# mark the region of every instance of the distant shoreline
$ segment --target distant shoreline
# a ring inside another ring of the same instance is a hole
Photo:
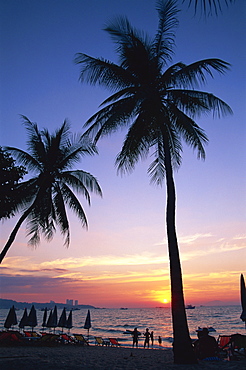
[[[41,309],[46,307],[52,309],[55,305],[60,309],[64,308],[71,309],[111,309],[108,307],[106,308],[102,307],[98,307],[91,305],[85,305],[81,304],[75,305],[69,305],[65,303],[59,303],[52,301],[43,303],[37,302],[20,302],[13,300],[0,298],[0,309],[9,309],[13,306],[13,304],[16,309],[23,309],[25,308],[30,309],[32,305],[34,305],[36,309]],[[236,303],[227,303],[220,301],[210,301],[205,304],[201,305],[197,304],[195,308],[201,307],[230,306],[240,306],[240,302]],[[134,308],[138,309],[142,308],[151,309],[156,308],[169,309],[171,308],[170,304],[168,307],[167,305],[163,306],[159,305],[161,306],[149,307],[134,307]],[[113,309],[123,309],[120,307],[110,307]],[[129,307],[129,309],[132,309],[132,307]]]
[[[71,305],[64,303],[57,303],[53,301],[44,303],[36,302],[28,303],[30,302],[19,302],[14,300],[4,299],[0,298],[0,309],[8,309],[13,306],[13,304],[16,309],[23,309],[25,308],[30,309],[32,305],[34,305],[36,309],[41,309],[46,307],[49,308],[53,308],[56,304],[57,308],[61,308],[65,307],[68,309],[96,309],[97,307],[90,305],[84,305],[80,304],[76,305]]]

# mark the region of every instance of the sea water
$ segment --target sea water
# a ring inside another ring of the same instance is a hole
[[[159,349],[158,337],[162,337],[162,343],[161,348],[172,347],[172,325],[170,308],[131,308],[127,309],[90,309],[91,319],[91,327],[89,330],[89,342],[94,343],[94,336],[100,336],[106,339],[110,337],[115,338],[124,346],[129,346],[133,343],[131,335],[126,333],[127,330],[133,330],[136,326],[141,334],[139,338],[139,347],[143,347],[144,338],[143,334],[147,328],[154,333],[154,347]],[[202,306],[186,310],[187,317],[190,333],[192,339],[196,338],[196,331],[198,327],[212,327],[215,331],[210,332],[216,339],[220,334],[228,335],[236,333],[246,334],[245,324],[240,320],[241,306]],[[84,329],[84,325],[88,309],[73,310],[73,327],[69,333],[81,333],[87,338],[88,334],[88,330]],[[0,330],[4,330],[4,323],[9,310],[5,309],[0,309]],[[38,324],[34,331],[42,331],[43,312],[37,309],[37,316]],[[16,310],[17,320],[19,322],[23,314],[23,310]],[[59,333],[62,328],[55,328],[55,333]],[[62,311],[58,308],[58,320]],[[18,330],[18,324],[14,327]],[[64,332],[69,332],[65,328]],[[31,328],[26,327],[27,330]]]

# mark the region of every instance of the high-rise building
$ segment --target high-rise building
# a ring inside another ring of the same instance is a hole
[[[75,300],[75,306],[78,306],[78,300]]]
[[[66,300],[66,304],[72,306],[73,306],[73,300],[67,299]]]

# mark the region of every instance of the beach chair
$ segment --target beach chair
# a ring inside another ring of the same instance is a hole
[[[118,339],[113,338],[109,338],[109,339],[111,346],[120,346],[120,343],[116,340]]]
[[[75,341],[71,336],[70,336],[66,334],[62,333],[62,335],[61,333],[59,339],[62,344],[71,344],[73,343],[74,345]]]
[[[73,334],[73,335],[75,339],[75,343],[81,345],[88,345],[89,347],[89,342],[86,340],[82,334]]]
[[[19,345],[23,343],[22,340],[23,337],[21,333],[17,331],[2,331],[0,335],[0,346],[11,345]]]
[[[94,337],[95,339],[95,345],[103,346],[106,345],[104,346],[108,346],[110,345],[110,341],[105,340],[101,337]]]
[[[232,357],[233,355],[236,359],[237,357],[238,356],[242,356],[246,357],[246,335],[237,334],[233,334],[232,336],[231,334],[231,345]]]
[[[219,349],[219,350],[224,351],[222,350],[227,350],[229,348],[231,341],[231,336],[225,335],[219,335],[218,340],[217,338],[217,342]]]
[[[48,345],[46,346],[52,345],[50,346],[59,344],[59,335],[57,334],[46,333],[42,333],[42,336],[35,341],[35,344],[40,345]]]
[[[222,357],[231,357],[231,351],[232,353],[231,346],[231,336],[229,335],[219,335],[217,341],[219,352]]]
[[[23,331],[23,332],[25,336],[25,337],[32,338],[39,338],[42,336],[36,332],[28,331]]]

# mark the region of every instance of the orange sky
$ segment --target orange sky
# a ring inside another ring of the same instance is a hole
[[[63,303],[68,299],[78,299],[80,304],[89,304],[99,307],[152,307],[169,304],[170,300],[169,273],[167,253],[156,254],[150,252],[114,255],[85,256],[81,257],[46,258],[45,253],[49,249],[58,249],[45,244],[32,252],[30,257],[30,249],[21,247],[22,252],[20,256],[7,257],[2,264],[2,298],[7,298],[19,301],[33,301],[46,302],[52,300]],[[225,304],[239,304],[239,278],[245,264],[244,259],[245,252],[243,247],[244,239],[239,237],[237,241],[231,241],[231,245],[214,247],[206,250],[206,253],[199,248],[199,240],[214,239],[208,235],[198,235],[188,238],[181,243],[181,254],[183,263],[184,286],[186,303],[199,304],[208,304],[209,301],[220,300]],[[70,249],[65,250],[61,249],[61,254],[68,253]],[[167,247],[162,244],[163,251]]]

